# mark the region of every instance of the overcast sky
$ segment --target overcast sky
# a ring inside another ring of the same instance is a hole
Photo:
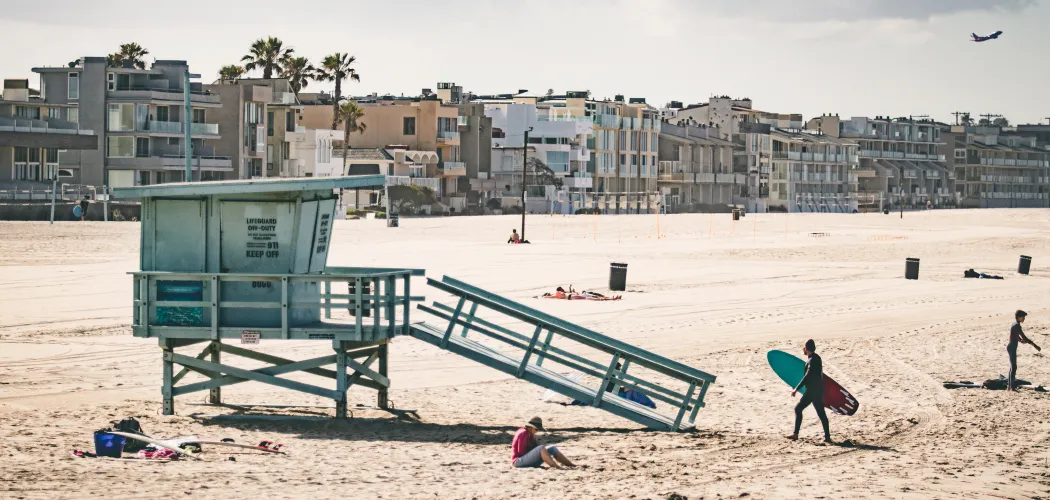
[[[274,34],[313,61],[338,50],[356,55],[362,80],[348,90],[357,96],[373,92],[414,95],[440,81],[452,81],[478,93],[591,90],[597,99],[625,93],[661,107],[672,99],[695,103],[720,94],[753,98],[756,109],[813,116],[828,113],[856,116],[927,114],[949,122],[952,111],[1005,114],[1013,123],[1043,122],[1050,112],[1050,0],[443,0],[327,0],[184,0],[177,2],[51,0],[0,10],[0,30],[6,41],[0,51],[0,77],[29,79],[37,86],[31,67],[62,64],[82,56],[105,56],[123,42],[135,41],[150,51],[149,59],[184,59],[210,83],[221,65],[237,63],[254,39]],[[970,33],[986,34],[1003,29],[1001,39],[983,43],[969,42]],[[330,88],[330,84],[310,84],[306,91]]]

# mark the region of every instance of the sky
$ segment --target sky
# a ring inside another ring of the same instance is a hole
[[[475,93],[511,93],[524,88],[535,94],[590,89],[594,98],[641,97],[659,108],[671,101],[704,102],[713,94],[752,98],[755,109],[810,117],[833,112],[841,116],[924,115],[949,123],[954,111],[1001,114],[1014,123],[1048,123],[1050,103],[1050,0],[390,0],[378,1],[338,0],[183,0],[179,2],[108,0],[51,0],[0,10],[0,30],[6,41],[0,51],[0,78],[27,78],[37,87],[33,67],[62,65],[81,56],[102,56],[116,51],[120,43],[137,42],[150,52],[148,58],[185,60],[209,84],[223,65],[238,63],[254,39],[274,35],[314,62],[335,51],[355,55],[361,80],[343,93],[413,95],[440,82],[454,82]],[[1005,32],[998,41],[971,43],[969,33],[987,34],[999,29]],[[304,91],[331,90],[331,83],[310,83]]]

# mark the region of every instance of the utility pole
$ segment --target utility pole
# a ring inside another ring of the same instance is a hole
[[[961,112],[957,111],[952,113],[955,117],[955,125],[965,125],[965,123],[960,123],[960,117],[963,116],[968,117],[970,113],[966,112]]]
[[[528,127],[524,132],[523,155],[523,162],[522,197],[522,210],[521,233],[521,241],[525,242],[525,225],[526,203],[526,189],[527,181],[526,183],[528,166],[527,161],[527,153],[529,132],[533,130],[533,127]]]
[[[192,114],[190,84],[190,79],[191,75],[187,69],[184,73],[184,102],[185,114],[184,121],[185,163],[185,182],[192,182],[192,137],[191,132]]]

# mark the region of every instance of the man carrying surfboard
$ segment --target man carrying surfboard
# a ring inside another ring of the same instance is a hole
[[[1010,365],[1007,390],[1015,392],[1018,391],[1014,385],[1016,376],[1017,366],[1017,351],[1018,343],[1024,343],[1032,345],[1037,351],[1041,351],[1041,348],[1025,336],[1021,325],[1026,320],[1026,312],[1022,310],[1018,310],[1015,314],[1015,323],[1011,328],[1007,349]]]
[[[822,424],[824,432],[824,442],[831,443],[828,419],[824,410],[823,395],[824,384],[823,380],[822,361],[819,355],[815,353],[815,342],[810,339],[805,342],[803,353],[809,358],[805,366],[805,372],[803,378],[791,393],[793,398],[803,386],[805,391],[795,409],[795,420],[794,433],[787,438],[797,441],[802,419],[802,412],[808,405],[812,404]]]

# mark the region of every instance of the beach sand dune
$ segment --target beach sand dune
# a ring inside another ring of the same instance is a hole
[[[1050,347],[1050,213],[1045,210],[968,210],[881,215],[751,214],[735,223],[726,215],[528,217],[527,246],[503,244],[519,217],[401,219],[401,228],[386,229],[380,221],[338,221],[328,264],[425,268],[429,277],[452,276],[717,375],[693,433],[655,433],[599,410],[542,403],[541,389],[406,337],[391,346],[392,403],[418,411],[421,422],[400,421],[385,413],[359,408],[350,421],[218,421],[202,416],[235,412],[202,406],[204,392],[177,399],[175,417],[160,416],[161,355],[155,340],[135,339],[130,334],[131,282],[126,273],[138,269],[138,223],[0,223],[0,498],[181,497],[237,499],[280,498],[673,498],[1029,498],[1050,496],[1050,396],[1046,393],[943,389],[943,380],[981,381],[1007,373],[1005,345],[1015,309],[1029,311],[1026,332],[1039,344]],[[285,444],[286,456],[209,449],[201,462],[143,463],[72,458],[71,449],[92,449],[91,432],[125,416],[136,416],[152,436],[194,435],[252,443],[266,439]],[[855,416],[830,415],[835,446],[821,446],[817,417],[807,409],[800,442],[789,442],[795,401],[764,360],[770,348],[799,354],[806,338],[815,338],[827,371],[861,401]],[[510,436],[533,415],[542,415],[550,433],[540,437],[588,467],[569,471],[515,470],[510,467]],[[628,290],[619,302],[554,301],[535,298],[559,285],[606,292],[610,262],[628,262]],[[332,404],[310,396],[249,383],[223,388],[226,403]],[[293,359],[330,353],[327,342],[263,342],[258,349]],[[1050,358],[1022,345],[1019,377],[1050,386]],[[920,281],[903,280],[905,257],[921,258]],[[968,268],[1006,276],[1003,281],[962,279]],[[350,404],[374,405],[374,393],[354,389]],[[1020,254],[1034,257],[1031,276],[1015,272]],[[284,411],[301,415],[332,415],[331,408]],[[417,283],[430,299],[446,299]]]

